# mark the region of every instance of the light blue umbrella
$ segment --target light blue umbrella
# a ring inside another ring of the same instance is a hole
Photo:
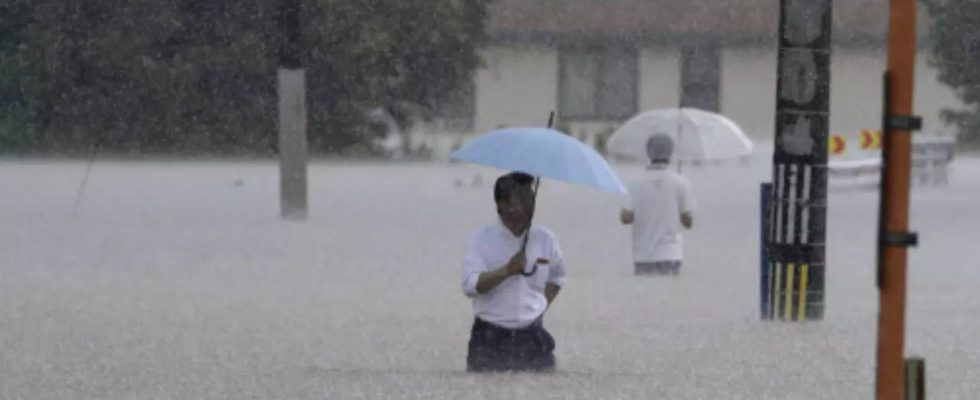
[[[538,177],[544,177],[615,193],[628,194],[622,182],[603,158],[593,148],[570,136],[550,128],[512,128],[493,131],[477,138],[451,154],[449,159],[495,167],[506,170],[523,172]],[[522,275],[530,276],[536,273],[538,264],[533,264],[531,271],[522,271]],[[533,193],[536,198],[539,179],[535,179]],[[526,247],[528,238],[525,234],[522,247]],[[531,216],[532,220],[535,206],[532,199]]]
[[[549,178],[610,192],[622,194],[628,193],[623,183],[601,155],[591,147],[572,137],[556,130],[547,128],[509,128],[490,132],[475,139],[451,154],[449,159],[484,165],[512,171],[518,171],[540,177]]]

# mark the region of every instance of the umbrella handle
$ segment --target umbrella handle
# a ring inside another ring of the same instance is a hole
[[[527,277],[533,276],[537,271],[538,266],[537,266],[536,262],[532,267],[531,271],[529,272],[527,272],[523,270],[521,271],[521,275]]]
[[[532,265],[532,269],[528,272],[522,269],[520,273],[523,276],[528,277],[532,276],[536,273],[537,269],[537,263]],[[530,232],[530,223],[527,229],[527,233],[525,234],[521,248],[521,251],[527,250],[526,249]]]
[[[532,194],[532,206],[527,228],[524,236],[522,245],[521,247],[521,251],[527,250],[526,249],[529,238],[531,229],[531,220],[533,219],[534,211],[536,207],[536,196],[540,182],[540,177],[535,177],[534,187]],[[523,268],[520,275],[527,277],[533,276],[537,271],[537,262],[532,267],[531,272],[526,272]],[[554,114],[552,111],[552,117]],[[551,121],[549,120],[549,126]]]

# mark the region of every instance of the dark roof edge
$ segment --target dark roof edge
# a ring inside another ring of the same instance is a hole
[[[556,34],[548,32],[528,32],[530,33],[495,34],[489,39],[489,44],[501,45],[512,44],[540,44],[552,46],[613,45],[617,44],[641,47],[680,47],[688,44],[705,43],[712,43],[725,47],[743,47],[776,46],[776,35],[740,35],[736,36],[676,34],[638,35],[625,36],[594,34]],[[846,39],[834,38],[833,43],[835,47],[852,48],[883,48],[886,43],[885,38],[874,35],[851,35]]]

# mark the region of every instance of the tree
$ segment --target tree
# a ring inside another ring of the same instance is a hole
[[[30,51],[26,29],[33,21],[29,0],[8,0],[0,2],[0,35],[0,149],[22,150],[32,146],[33,129],[30,123],[32,108],[31,99],[35,98],[36,81],[30,72],[36,68],[36,59]]]
[[[310,49],[309,72],[312,78],[310,92],[315,104],[311,108],[311,139],[314,148],[347,147],[356,143],[365,144],[373,133],[365,127],[365,110],[381,106],[397,119],[403,133],[407,133],[413,120],[430,117],[440,106],[442,101],[448,98],[470,78],[480,62],[476,49],[486,40],[485,25],[489,0],[429,0],[425,1],[363,0],[354,2],[345,0],[322,0],[307,3]],[[357,128],[341,127],[340,123]]]
[[[980,145],[980,71],[980,14],[980,0],[923,0],[932,20],[929,29],[928,36],[932,44],[930,63],[939,70],[939,80],[952,88],[959,99],[965,104],[966,108],[958,110],[943,110],[943,118],[947,124],[957,128],[960,141]]]
[[[35,105],[30,119],[36,130],[32,150],[87,151],[94,146],[118,152],[219,152],[268,151],[261,138],[274,129],[274,110],[266,110],[261,105],[274,104],[274,63],[262,61],[269,58],[265,42],[254,40],[255,33],[268,31],[255,8],[236,7],[229,1],[195,2],[179,0],[166,0],[154,2],[131,2],[116,0],[82,0],[70,2],[36,0],[28,3],[32,20],[19,34],[27,37],[27,52],[36,61],[31,69],[12,79],[37,81],[30,103]]]
[[[276,23],[279,0],[238,1],[234,0],[161,0],[150,2],[115,0],[0,0],[0,9],[5,17],[0,24],[0,71],[9,73],[0,75],[0,114],[23,116],[36,128],[24,143],[33,150],[86,151],[94,146],[112,151],[139,152],[271,153],[276,139],[276,51],[281,39]],[[364,112],[381,105],[396,109],[404,126],[437,110],[439,103],[470,77],[479,63],[476,50],[482,41],[488,0],[438,0],[416,1],[386,0],[303,0],[301,14],[307,71],[310,149],[314,152],[343,152],[359,147],[368,150],[373,138]],[[0,134],[0,139],[25,136],[23,129],[20,136]]]

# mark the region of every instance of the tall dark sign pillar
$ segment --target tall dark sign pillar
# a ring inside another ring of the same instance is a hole
[[[770,318],[791,321],[822,319],[824,312],[826,217],[827,197],[827,176],[832,0],[781,0],[780,10],[777,91],[772,189],[766,238],[770,288]]]

